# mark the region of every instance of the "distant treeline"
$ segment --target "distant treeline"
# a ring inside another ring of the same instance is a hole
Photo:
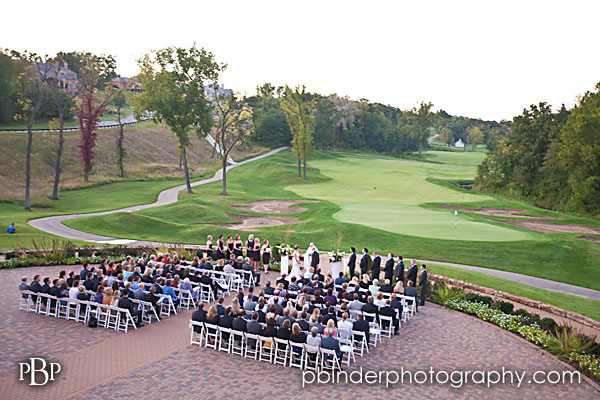
[[[315,101],[316,105],[314,144],[317,149],[370,151],[394,156],[409,153],[419,149],[419,137],[415,128],[416,118],[413,118],[417,110],[404,111],[392,106],[369,102],[366,98],[356,101],[335,94],[326,96],[316,93],[307,93],[307,101]],[[275,87],[267,83],[257,89],[257,94],[248,99],[254,111],[254,130],[250,139],[267,146],[289,145],[293,138],[279,100],[284,95],[282,87]],[[473,144],[494,142],[496,137],[504,135],[506,130],[506,124],[450,115],[442,110],[432,114],[428,135],[440,133],[440,142],[453,145],[460,138],[466,143]],[[426,137],[423,144],[427,145]]]
[[[483,163],[479,166],[476,184],[478,188],[504,194],[514,198],[528,200],[543,208],[570,211],[596,216],[600,216],[600,82],[593,92],[586,92],[573,109],[567,110],[564,106],[557,112],[553,112],[550,105],[543,103],[533,105],[514,118],[506,135],[501,137],[489,146],[489,151]]]

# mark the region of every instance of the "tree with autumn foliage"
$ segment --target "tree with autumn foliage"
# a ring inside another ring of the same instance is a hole
[[[84,57],[84,66],[80,71],[81,88],[80,95],[81,104],[76,114],[79,122],[80,132],[81,138],[78,144],[84,176],[84,181],[88,183],[89,175],[93,166],[94,150],[97,135],[96,132],[100,118],[106,110],[112,94],[113,89],[109,86],[102,91],[97,90],[97,86],[99,82],[102,70],[102,66],[95,57]]]

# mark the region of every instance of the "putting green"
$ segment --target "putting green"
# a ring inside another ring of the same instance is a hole
[[[419,205],[432,202],[460,203],[490,200],[490,196],[460,192],[426,181],[427,177],[446,179],[473,179],[477,169],[473,165],[476,157],[483,157],[483,153],[458,153],[428,152],[425,156],[431,159],[443,160],[452,164],[437,164],[406,160],[393,160],[346,156],[327,159],[314,160],[310,165],[332,179],[325,182],[293,185],[285,188],[306,198],[323,199],[337,204],[343,209],[334,215],[340,221],[365,225],[384,230],[405,235],[454,240],[506,241],[535,239],[534,235],[527,232],[471,220],[459,214],[456,232],[454,228],[454,216],[452,211],[426,209]]]

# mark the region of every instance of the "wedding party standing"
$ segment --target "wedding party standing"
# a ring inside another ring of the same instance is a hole
[[[269,243],[269,241],[265,239],[263,245],[261,249],[263,268],[264,266],[264,272],[268,274],[268,267],[270,262],[271,256],[271,249]]]

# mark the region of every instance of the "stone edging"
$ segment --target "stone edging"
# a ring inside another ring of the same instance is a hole
[[[600,322],[592,318],[570,311],[545,303],[498,290],[443,276],[430,273],[429,278],[434,281],[444,282],[451,286],[470,290],[486,294],[491,296],[495,299],[505,299],[517,303],[544,311],[576,322],[596,329],[600,330]]]

